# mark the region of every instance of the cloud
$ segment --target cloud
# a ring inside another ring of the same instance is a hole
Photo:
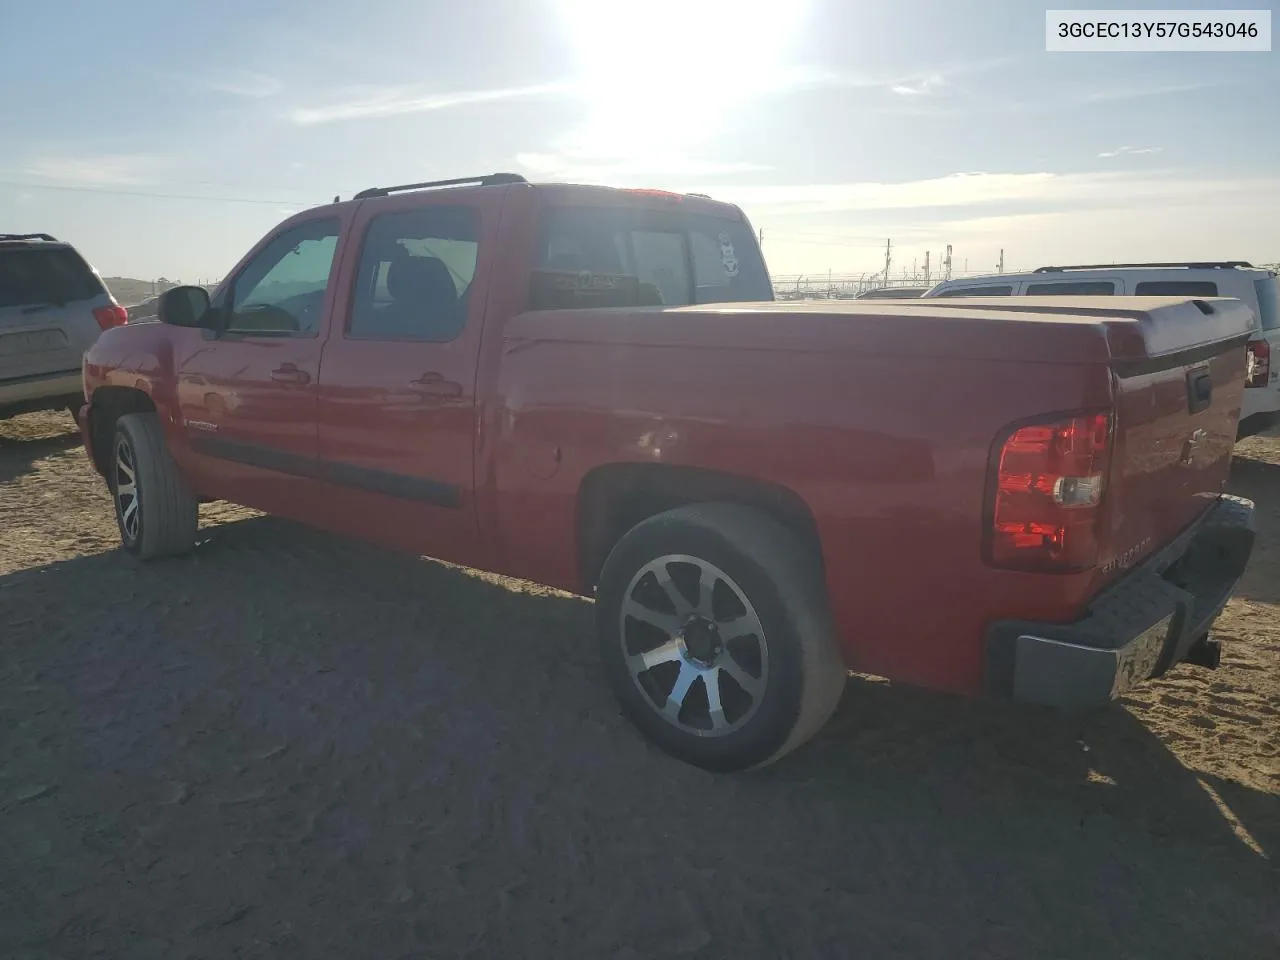
[[[310,125],[402,115],[442,110],[476,104],[566,93],[572,91],[572,86],[564,83],[545,83],[526,86],[481,90],[432,93],[413,87],[380,88],[354,97],[319,106],[295,109],[287,115],[294,124]]]
[[[905,266],[909,270],[913,259],[922,267],[926,251],[930,252],[936,280],[946,245],[952,245],[954,273],[994,273],[1003,250],[1006,270],[1016,272],[1054,263],[1215,260],[1235,257],[1263,264],[1280,258],[1280,244],[1272,227],[1280,211],[1280,178],[1248,185],[1235,193],[1218,193],[1207,203],[1194,196],[1096,207],[1046,211],[1032,209],[1017,214],[982,216],[899,216],[892,214],[858,214],[856,233],[823,237],[789,233],[783,227],[752,217],[764,230],[764,252],[774,277],[827,271],[871,274],[883,268],[885,237],[894,239],[894,273]],[[1196,223],[1196,230],[1185,230],[1186,223]]]
[[[715,188],[718,195],[755,213],[780,217],[876,210],[913,210],[1005,205],[1047,209],[1055,205],[1132,206],[1156,199],[1168,201],[1202,197],[1207,203],[1215,195],[1238,193],[1241,189],[1276,190],[1276,181],[1221,180],[1199,179],[1158,171],[1145,171],[1141,174],[1110,172],[1059,174],[1048,172],[1003,173],[958,173],[936,178],[894,183],[874,182],[774,185],[721,185]],[[707,187],[690,184],[677,189],[707,192]]]
[[[42,179],[86,184],[107,185],[143,184],[153,182],[151,173],[168,162],[168,158],[154,154],[137,153],[133,154],[121,154],[53,156],[35,159],[18,168],[21,174]]]
[[[201,85],[210,90],[235,96],[256,99],[267,98],[281,91],[283,85],[277,78],[264,74],[251,71],[240,70],[205,78],[200,81]]]
[[[900,96],[914,97],[928,95],[947,84],[943,77],[935,75],[915,81],[909,81],[892,84],[889,88],[891,92]]]
[[[528,152],[517,154],[516,162],[533,174],[554,180],[617,184],[642,180],[649,181],[656,177],[712,177],[743,173],[769,171],[771,167],[743,162],[704,160],[673,152],[653,152],[640,155],[610,155],[581,150],[567,149],[561,152],[547,153]]]
[[[828,87],[850,89],[881,89],[906,97],[935,93],[945,88],[953,88],[962,77],[997,71],[1018,61],[1018,57],[1000,57],[950,62],[916,70],[897,71],[890,73],[865,73],[827,70],[822,68],[806,67],[791,68],[785,76],[787,89],[810,87]]]
[[[1101,152],[1096,157],[1106,159],[1124,156],[1151,154],[1157,153],[1162,151],[1162,147],[1152,147],[1138,148],[1127,146],[1123,146],[1113,150]]]
[[[1212,81],[1210,82],[1153,84],[1123,87],[1117,87],[1080,93],[1072,97],[1073,103],[1084,104],[1110,102],[1175,95],[1195,92],[1224,85],[1228,81]]]

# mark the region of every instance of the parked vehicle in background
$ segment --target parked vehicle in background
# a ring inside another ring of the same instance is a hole
[[[70,244],[43,233],[33,234],[0,234],[0,419],[30,411],[65,408],[75,414],[83,401],[82,356],[104,330],[126,323],[127,312],[114,300],[98,274]]]
[[[928,291],[929,287],[895,287],[891,286],[869,290],[858,295],[855,299],[893,299],[918,298],[922,296]]]
[[[1241,261],[1153,263],[1043,267],[1028,273],[993,274],[939,282],[926,293],[925,297],[1069,296],[1172,296],[1196,298],[1228,297],[1240,300],[1252,309],[1259,326],[1249,343],[1249,364],[1239,432],[1241,438],[1264,431],[1280,421],[1280,285],[1275,270]]]
[[[1253,543],[1252,503],[1225,495],[1253,315],[1235,300],[1147,299],[1123,310],[1103,301],[776,302],[754,231],[738,207],[684,194],[528,183],[513,174],[379,189],[292,216],[260,241],[215,291],[182,286],[161,295],[159,321],[108,331],[86,355],[81,430],[89,457],[110,486],[124,550],[147,560],[193,549],[199,499],[225,499],[369,541],[595,597],[595,632],[605,676],[629,719],[662,750],[707,769],[734,770],[770,763],[815,735],[838,705],[849,668],[931,688],[1063,706],[1098,706],[1182,661],[1216,666],[1219,647],[1207,633],[1242,573]]]
[[[126,307],[130,323],[157,320],[158,302],[158,297],[151,297],[137,304]]]

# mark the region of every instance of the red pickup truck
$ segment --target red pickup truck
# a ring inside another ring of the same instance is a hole
[[[107,330],[85,357],[81,428],[88,455],[111,489],[124,549],[146,560],[192,550],[201,500],[224,499],[388,546],[593,596],[602,671],[632,723],[666,752],[709,770],[736,770],[770,763],[818,732],[841,699],[849,669],[935,689],[1060,706],[1100,705],[1182,661],[1216,667],[1220,646],[1208,633],[1242,573],[1253,545],[1253,503],[1224,494],[1244,385],[1252,313],[1237,300],[1016,298],[880,302],[775,302],[761,253],[742,210],[701,196],[528,182],[514,175],[376,189],[293,216],[264,238],[212,293],[186,286],[162,295],[158,321]]]

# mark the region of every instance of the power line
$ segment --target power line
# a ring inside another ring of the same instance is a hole
[[[227,197],[217,197],[124,190],[110,188],[28,183],[18,181],[0,180],[0,185],[26,189],[58,190],[72,192],[163,199],[214,202],[226,202],[260,204],[279,206],[309,206],[316,205],[316,201],[286,200],[275,200],[255,198]]]

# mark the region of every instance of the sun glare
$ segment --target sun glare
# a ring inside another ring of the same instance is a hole
[[[788,67],[808,10],[809,0],[780,3],[774,0],[653,0],[642,3],[626,3],[615,0],[557,0],[558,13],[574,49],[573,74],[589,109],[586,124],[573,136],[572,148],[581,153],[632,158],[637,150],[651,150],[655,142],[678,143],[683,150],[709,138],[754,98],[786,83],[795,71]]]

